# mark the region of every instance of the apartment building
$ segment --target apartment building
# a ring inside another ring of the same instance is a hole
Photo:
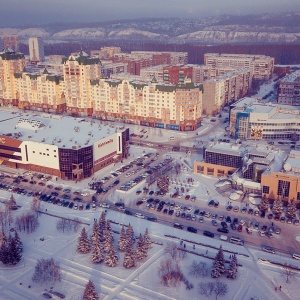
[[[202,90],[189,81],[181,85],[169,85],[159,84],[154,80],[150,83],[135,81],[108,79],[99,79],[91,82],[91,90],[94,101],[94,115],[98,118],[106,120],[118,120],[141,125],[185,131],[190,130],[194,130],[200,126],[201,116]]]
[[[13,105],[18,106],[18,91],[15,86],[14,73],[21,72],[28,63],[28,61],[22,53],[17,53],[6,47],[3,52],[0,52],[0,105]]]
[[[90,89],[90,82],[101,77],[101,63],[99,58],[93,58],[83,51],[81,51],[76,55],[72,55],[67,58],[63,61],[63,65],[64,89],[64,94],[66,101],[67,113],[77,115],[83,115],[92,116],[93,112],[93,107]]]
[[[1,48],[0,46],[0,51],[3,51],[3,49],[8,48],[14,50],[12,51],[17,51],[18,49],[18,35],[16,34],[6,35],[8,34],[2,34],[4,35],[0,35],[0,45],[2,40],[2,42],[3,47]]]
[[[300,70],[298,70],[286,76],[282,79],[279,81],[278,96],[278,103],[282,104],[293,105],[300,105]]]
[[[202,108],[205,113],[206,114],[210,115],[218,113],[223,107],[233,101],[243,97],[247,95],[251,89],[252,83],[253,73],[251,69],[247,68],[241,68],[217,77],[214,79],[204,81],[203,86],[203,101]]]
[[[30,60],[32,63],[41,62],[45,60],[44,51],[44,43],[42,38],[40,37],[31,37],[28,42],[29,50],[29,54]]]
[[[235,54],[227,54],[209,53],[205,53],[204,56],[204,64],[208,66],[215,68],[224,67],[231,67],[236,69],[243,68],[250,68],[253,72],[253,80],[266,80],[270,79],[273,73],[274,65],[274,58],[269,56],[261,55]]]
[[[300,107],[298,106],[282,105],[274,103],[270,103],[266,104],[258,102],[257,99],[246,97],[232,104],[230,112],[230,122],[229,126],[230,134],[233,138],[246,139],[287,139],[298,140],[300,137],[300,123],[299,119],[300,113]]]
[[[171,65],[163,67],[163,79],[164,83],[169,84],[180,84],[184,82],[186,78],[192,79],[193,69],[191,66],[187,66],[179,64],[180,65]]]
[[[45,69],[43,73],[29,73],[25,71],[14,74],[15,80],[15,86],[18,93],[18,106],[23,109],[30,110],[40,111],[52,113],[61,113],[66,111],[66,101],[64,93],[64,86],[65,88],[63,77],[55,74],[51,74]]]
[[[159,82],[163,82],[163,73],[164,75],[163,69],[165,65],[156,65],[158,66],[153,66],[148,68],[144,68],[140,70],[140,74],[141,78],[147,78],[149,82],[150,81],[154,78]]]

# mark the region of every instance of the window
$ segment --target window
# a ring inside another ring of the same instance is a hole
[[[290,188],[290,183],[289,181],[279,180],[278,183],[277,195],[280,196],[284,197],[288,197]]]
[[[263,194],[269,194],[269,186],[263,186],[262,191]]]

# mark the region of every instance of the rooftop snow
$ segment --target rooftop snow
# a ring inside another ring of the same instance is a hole
[[[110,125],[99,120],[92,119],[88,120],[84,118],[77,118],[66,116],[62,116],[46,114],[31,114],[13,113],[4,111],[0,111],[0,118],[1,126],[0,135],[19,136],[19,140],[29,140],[46,144],[65,145],[66,148],[71,148],[74,146],[79,146],[81,147],[91,145],[99,140],[109,136],[115,133],[124,131],[124,127],[119,127],[110,123]],[[45,126],[39,127],[42,123]],[[32,124],[37,124],[36,126],[32,126]]]

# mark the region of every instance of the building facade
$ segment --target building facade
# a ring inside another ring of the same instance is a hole
[[[37,62],[41,62],[45,60],[44,49],[44,43],[42,38],[40,37],[30,37],[28,43],[29,49],[29,53],[30,61],[35,63]]]
[[[280,104],[293,105],[300,105],[300,71],[296,71],[286,76],[282,79],[279,81],[278,94],[278,103]]]
[[[216,68],[231,67],[236,69],[245,68],[250,68],[253,73],[253,80],[266,80],[270,79],[273,73],[274,67],[274,58],[269,56],[261,55],[235,54],[227,54],[209,53],[205,53],[204,56],[204,64],[211,67]]]
[[[10,114],[5,112],[1,112],[0,117],[2,125],[0,132],[0,163],[6,166],[17,169],[23,169],[45,173],[63,178],[69,180],[79,180],[90,177],[97,171],[128,156],[129,129],[115,127],[108,131],[106,127],[102,128],[100,123],[81,122],[71,117],[52,116],[46,114],[39,117],[26,115],[26,119],[21,115],[17,115],[12,119]]]
[[[225,73],[224,75],[216,77],[217,78],[204,81],[203,86],[203,110],[205,114],[212,115],[217,113],[225,106],[231,103],[236,100],[241,98],[247,95],[251,89],[252,83],[253,74],[251,69],[247,68],[243,68],[241,69],[237,69],[231,72]]]

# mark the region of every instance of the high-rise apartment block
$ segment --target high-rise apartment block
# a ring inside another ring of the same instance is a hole
[[[210,66],[214,68],[225,67],[231,67],[236,69],[241,68],[250,68],[253,72],[253,80],[266,80],[270,79],[273,72],[274,66],[274,58],[269,56],[261,55],[236,54],[227,54],[209,53],[205,53],[204,56],[204,65]]]
[[[241,68],[217,77],[214,79],[204,81],[203,86],[203,101],[202,106],[204,113],[209,115],[218,113],[221,108],[235,100],[243,97],[247,95],[252,85],[253,71],[249,68]]]
[[[32,37],[30,38],[29,39],[29,51],[30,61],[33,62],[38,62],[43,61],[45,60],[44,53],[44,43],[41,37]]]
[[[296,71],[288,75],[279,81],[278,96],[278,103],[282,104],[293,105],[300,105],[300,71]]]
[[[17,53],[6,48],[4,52],[0,52],[0,104],[5,105],[18,105],[19,96],[19,92],[16,88],[15,84],[15,80],[14,74],[18,72],[22,71],[28,62],[22,53]]]
[[[10,35],[0,35],[0,51],[2,51],[6,48],[8,48],[14,51],[17,51],[18,47],[18,35],[14,34]]]

